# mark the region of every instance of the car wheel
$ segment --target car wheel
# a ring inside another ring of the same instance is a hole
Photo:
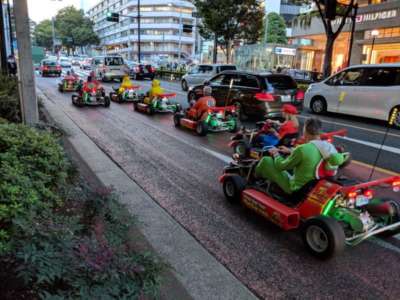
[[[188,93],[188,103],[190,103],[192,101],[197,101],[196,94],[192,91]]]
[[[322,114],[326,112],[327,110],[327,105],[326,100],[322,97],[316,97],[311,101],[310,106],[310,108],[313,113],[318,114]]]
[[[110,98],[108,96],[104,96],[104,107],[106,108],[110,107]]]
[[[233,203],[237,203],[240,201],[242,192],[245,188],[246,184],[245,180],[241,177],[237,175],[231,175],[227,177],[226,177],[223,182],[223,190],[225,197],[229,202]]]
[[[393,108],[390,113],[388,122],[389,122],[390,125],[398,129],[400,129],[400,106],[397,106]]]
[[[183,91],[187,91],[188,89],[188,85],[186,81],[187,80],[182,80],[181,85]]]
[[[233,104],[235,107],[236,113],[238,117],[238,118],[240,121],[244,121],[248,119],[248,116],[245,114],[242,106],[241,103],[237,102],[233,102],[235,103]]]
[[[182,116],[182,115],[177,113],[175,114],[174,115],[173,119],[175,127],[180,127],[181,124],[180,123]]]
[[[206,123],[203,121],[198,121],[197,124],[196,128],[196,132],[199,136],[203,136],[207,135],[208,129],[207,123]]]
[[[330,217],[323,216],[319,216],[308,219],[304,224],[302,234],[302,238],[305,245],[309,252],[315,256],[321,259],[328,259],[338,254],[344,250],[345,244],[345,235],[342,226],[334,219]]]

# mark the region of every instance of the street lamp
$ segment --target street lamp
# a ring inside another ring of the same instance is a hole
[[[373,56],[373,50],[375,42],[375,38],[379,35],[379,31],[377,30],[372,30],[371,34],[372,38],[371,52],[370,53],[369,60],[368,64],[371,64],[372,54]]]

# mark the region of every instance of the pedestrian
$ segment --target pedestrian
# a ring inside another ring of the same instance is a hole
[[[16,76],[17,70],[17,65],[15,59],[13,55],[9,55],[7,60],[7,64],[9,75],[14,76]]]

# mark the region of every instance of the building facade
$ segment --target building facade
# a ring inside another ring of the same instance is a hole
[[[264,7],[266,16],[269,13],[274,12],[282,16],[285,20],[287,28],[287,36],[291,36],[292,32],[291,28],[292,26],[292,21],[300,12],[301,6],[293,0],[263,0],[262,2],[262,6]]]
[[[350,55],[350,65],[357,64],[391,63],[400,62],[400,1],[396,0],[358,0],[359,6],[356,22],[353,45],[350,51],[351,25],[351,20],[348,19],[345,26],[335,42],[332,64],[332,70],[335,71],[342,68],[348,64]],[[321,71],[324,58],[326,37],[323,25],[319,18],[313,18],[310,27],[303,28],[299,26],[293,27],[293,43],[298,47],[296,63],[296,68],[307,70],[316,70]],[[337,19],[333,22],[335,30],[341,21]],[[376,35],[373,35],[373,30]]]
[[[140,33],[141,59],[146,60],[169,59],[178,59],[180,53],[182,59],[189,58],[194,55],[195,34],[195,28],[196,22],[192,15],[195,6],[189,1],[181,0],[177,1],[159,0],[140,0],[140,6],[141,26]],[[94,30],[99,36],[101,43],[97,50],[104,54],[118,54],[130,59],[136,60],[138,53],[138,23],[136,18],[138,11],[137,6],[138,0],[102,0],[87,12],[89,16],[94,23]],[[120,17],[119,23],[107,22],[106,16],[108,12],[115,12],[132,17]],[[184,25],[192,25],[194,29],[190,33],[183,30]]]

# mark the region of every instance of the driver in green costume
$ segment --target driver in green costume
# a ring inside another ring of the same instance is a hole
[[[320,120],[314,118],[306,119],[304,126],[304,137],[307,143],[297,146],[293,151],[283,146],[280,150],[274,148],[270,150],[271,157],[265,157],[260,161],[256,167],[255,174],[257,178],[262,178],[278,184],[285,193],[290,194],[300,189],[305,185],[316,178],[317,169],[323,159],[325,160],[327,168],[334,168],[340,166],[345,160],[345,156],[337,152],[334,146],[328,142],[320,140],[320,134],[322,125]],[[286,158],[280,157],[280,152],[292,153]],[[288,173],[289,170],[293,170],[293,176]]]

